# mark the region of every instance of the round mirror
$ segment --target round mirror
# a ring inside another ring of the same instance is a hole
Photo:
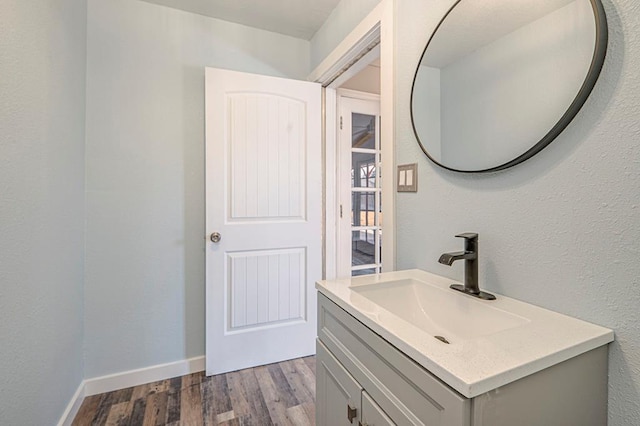
[[[450,170],[465,172],[485,172],[505,169],[532,157],[559,135],[579,111],[594,86],[603,64],[607,45],[607,29],[605,13],[599,0],[458,0],[439,23],[425,48],[415,74],[411,97],[411,115],[414,132],[423,151],[436,164]]]

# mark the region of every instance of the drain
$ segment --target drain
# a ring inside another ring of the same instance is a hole
[[[437,339],[446,344],[450,344],[450,343],[445,337],[441,336],[433,336]]]

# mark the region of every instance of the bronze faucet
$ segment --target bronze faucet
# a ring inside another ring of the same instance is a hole
[[[478,283],[478,233],[464,233],[455,236],[465,239],[465,244],[464,251],[459,252],[445,253],[440,256],[439,263],[445,264],[451,266],[457,260],[465,259],[465,268],[464,285],[456,284],[452,284],[449,288],[486,300],[496,300],[495,296],[480,290]]]

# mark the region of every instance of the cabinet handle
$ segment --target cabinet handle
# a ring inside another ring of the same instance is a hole
[[[357,408],[351,407],[348,403],[347,408],[347,417],[350,423],[354,422],[353,421],[357,416]]]

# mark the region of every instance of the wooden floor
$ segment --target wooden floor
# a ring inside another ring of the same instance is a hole
[[[305,426],[315,424],[315,357],[307,357],[230,373],[206,377],[203,372],[88,397],[84,401],[73,423],[74,426],[95,425],[178,425],[185,426],[208,425],[252,425],[256,426],[279,425]]]

